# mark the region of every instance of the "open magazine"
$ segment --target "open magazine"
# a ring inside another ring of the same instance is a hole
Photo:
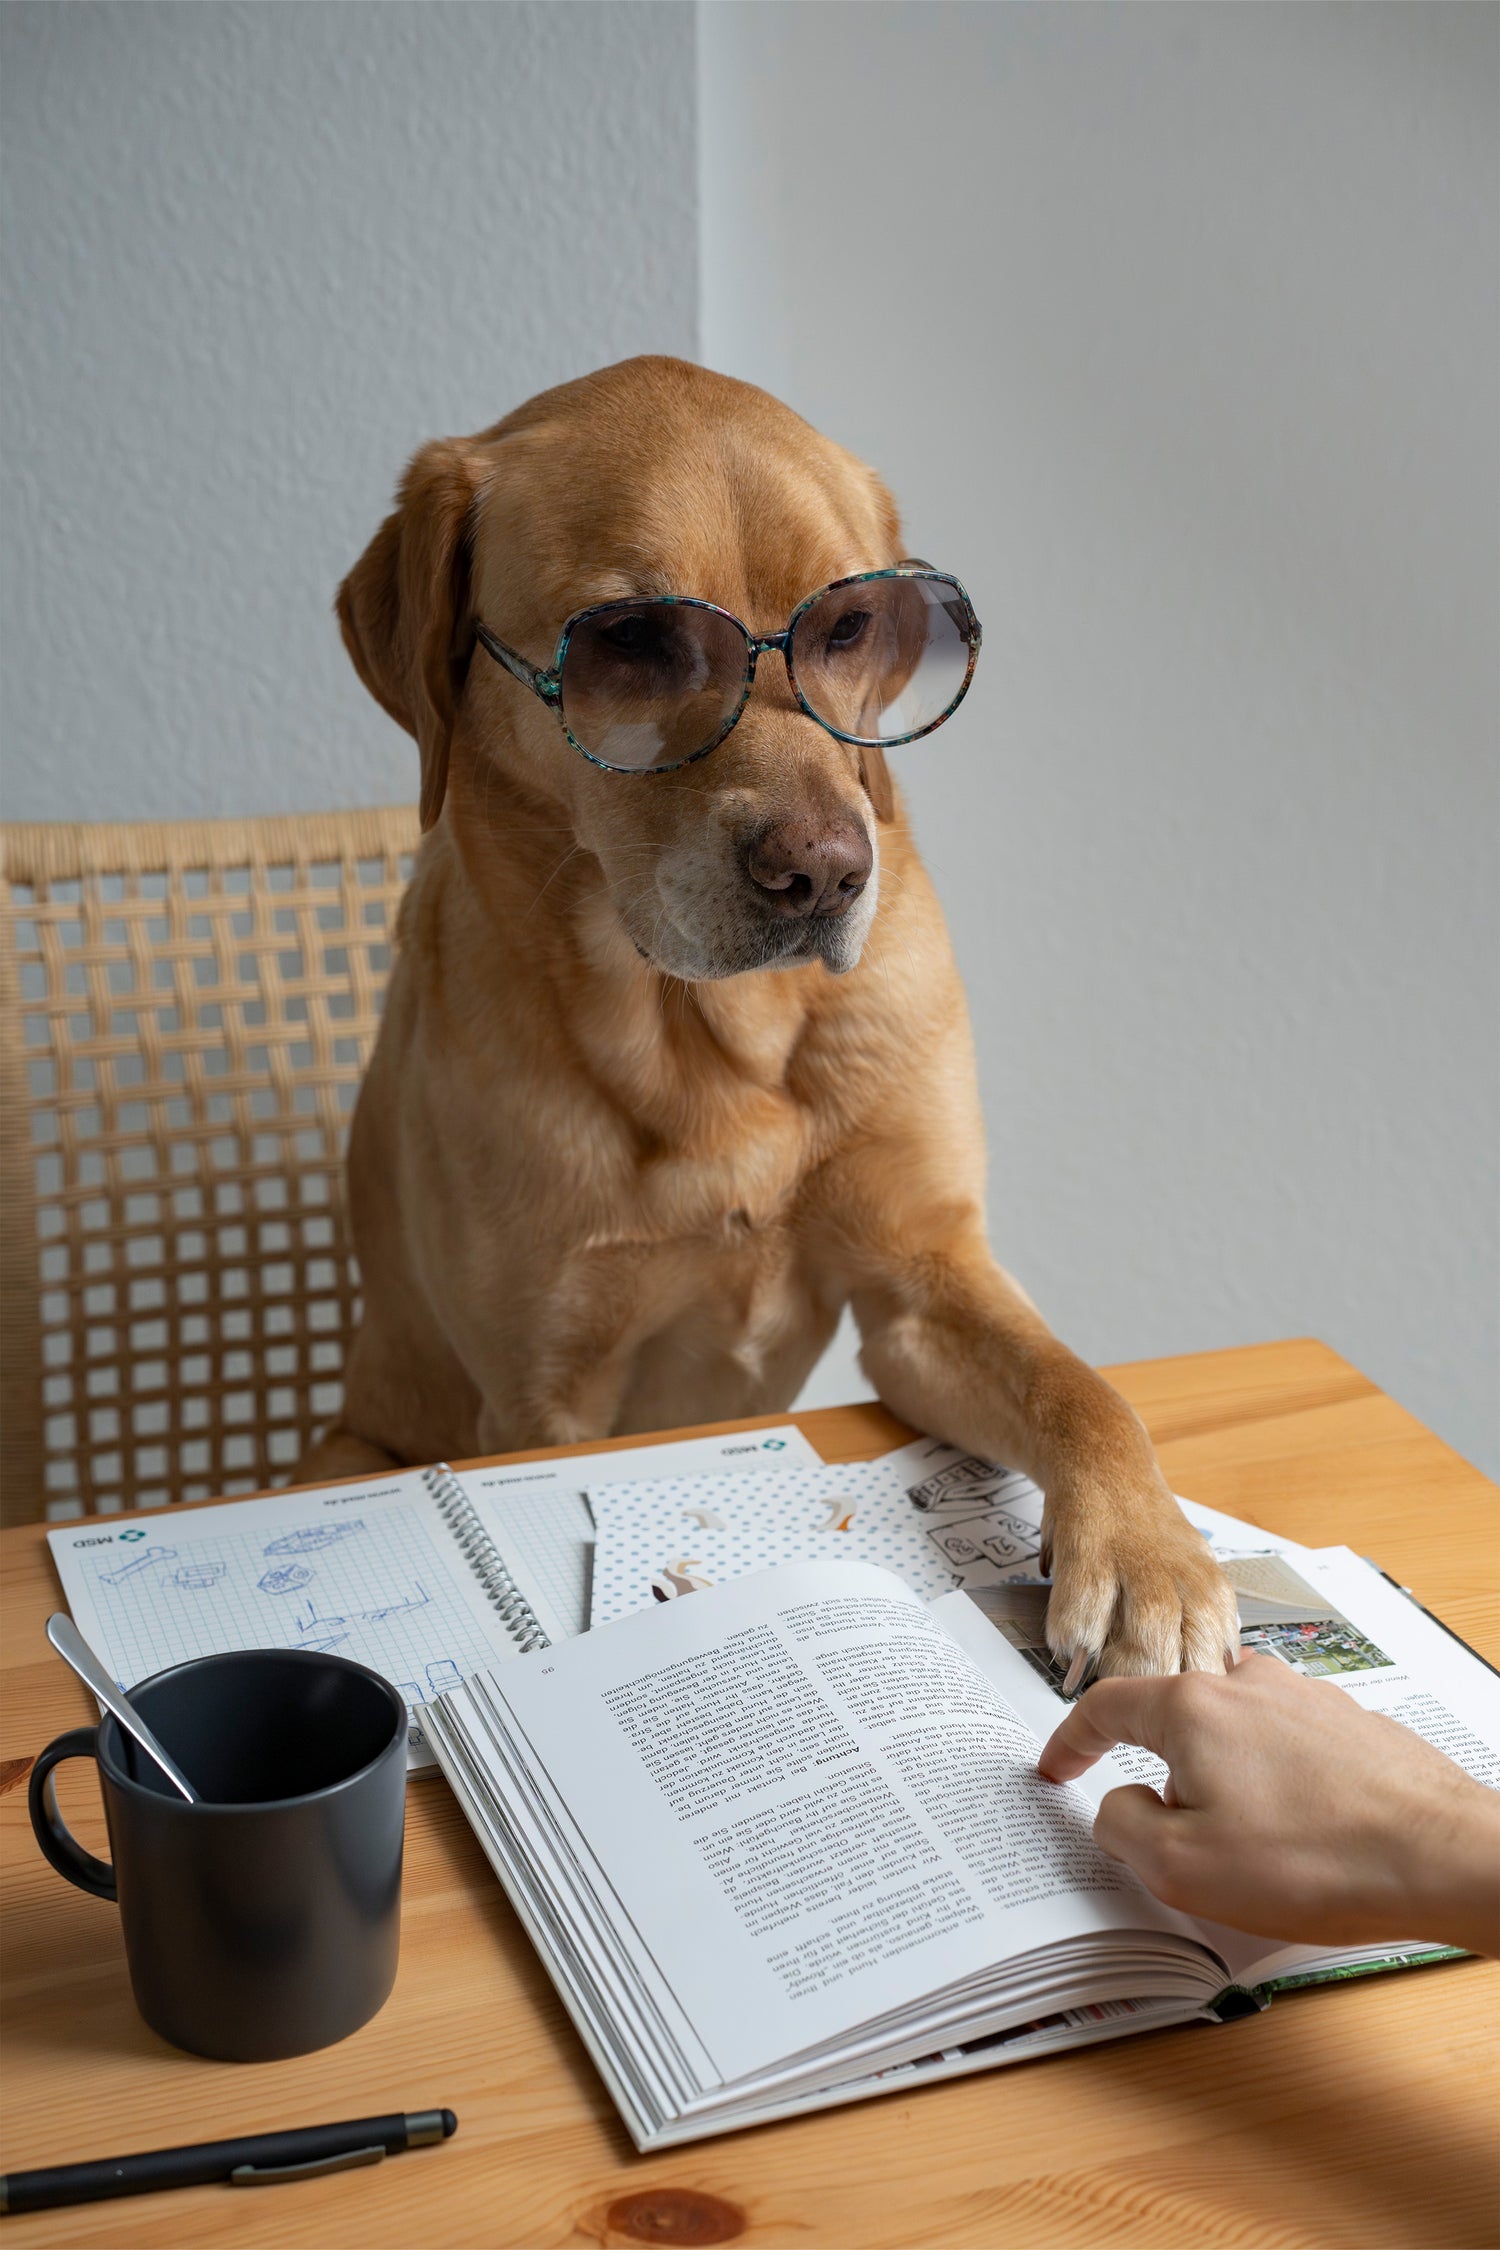
[[[642,2150],[1154,2026],[1229,2016],[1263,2003],[1275,1987],[1448,1956],[1417,1931],[1404,1943],[1339,1951],[1286,1946],[1201,1923],[1161,1905],[1092,1843],[1092,1816],[1107,1790],[1163,1771],[1141,1751],[1119,1751],[1069,1788],[1042,1782],[1035,1759],[1064,1710],[1031,1614],[1043,1590],[1008,1586],[923,1599],[892,1573],[867,1563],[793,1562],[662,1604],[465,1682],[429,1709],[428,1739]],[[1431,1739],[1485,1781],[1500,1781],[1500,1678],[1348,1550],[1258,1558],[1268,1632],[1303,1661]]]

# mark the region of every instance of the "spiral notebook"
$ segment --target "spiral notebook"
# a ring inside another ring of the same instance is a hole
[[[423,1706],[473,1674],[582,1630],[587,1614],[587,1510],[575,1485],[607,1466],[641,1476],[740,1467],[749,1452],[782,1461],[820,1461],[800,1431],[791,1425],[573,1458],[457,1473],[444,1464],[334,1487],[304,1490],[137,1519],[94,1519],[53,1529],[48,1538],[71,1616],[125,1690],[164,1668],[199,1656],[252,1647],[326,1649],[368,1665],[396,1684],[409,1704],[408,1770],[425,1771],[435,1764],[420,1726]]]

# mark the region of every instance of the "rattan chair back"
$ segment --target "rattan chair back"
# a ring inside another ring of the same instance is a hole
[[[398,903],[418,837],[416,812],[405,810],[153,825],[5,825],[0,838],[0,1521],[119,1510],[263,1488],[284,1477],[340,1403],[342,1362],[357,1314],[357,1281],[345,1219],[342,1160],[349,1115],[377,1028]]]

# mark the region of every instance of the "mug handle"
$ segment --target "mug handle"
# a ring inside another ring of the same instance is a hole
[[[29,1777],[28,1804],[33,1832],[45,1857],[58,1873],[87,1893],[112,1902],[118,1902],[114,1868],[84,1850],[63,1823],[57,1804],[51,1769],[68,1758],[97,1758],[97,1726],[75,1729],[55,1739],[38,1755]]]

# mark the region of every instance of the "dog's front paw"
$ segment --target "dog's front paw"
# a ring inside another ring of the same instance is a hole
[[[1165,1486],[1123,1502],[1114,1494],[1072,1494],[1048,1504],[1044,1527],[1045,1551],[1050,1551],[1052,1586],[1046,1621],[1046,1639],[1055,1658],[1068,1667],[1063,1690],[1072,1694],[1089,1676],[1170,1674],[1182,1670],[1221,1672],[1238,1652],[1238,1617],[1235,1594],[1202,1537],[1188,1524]]]

